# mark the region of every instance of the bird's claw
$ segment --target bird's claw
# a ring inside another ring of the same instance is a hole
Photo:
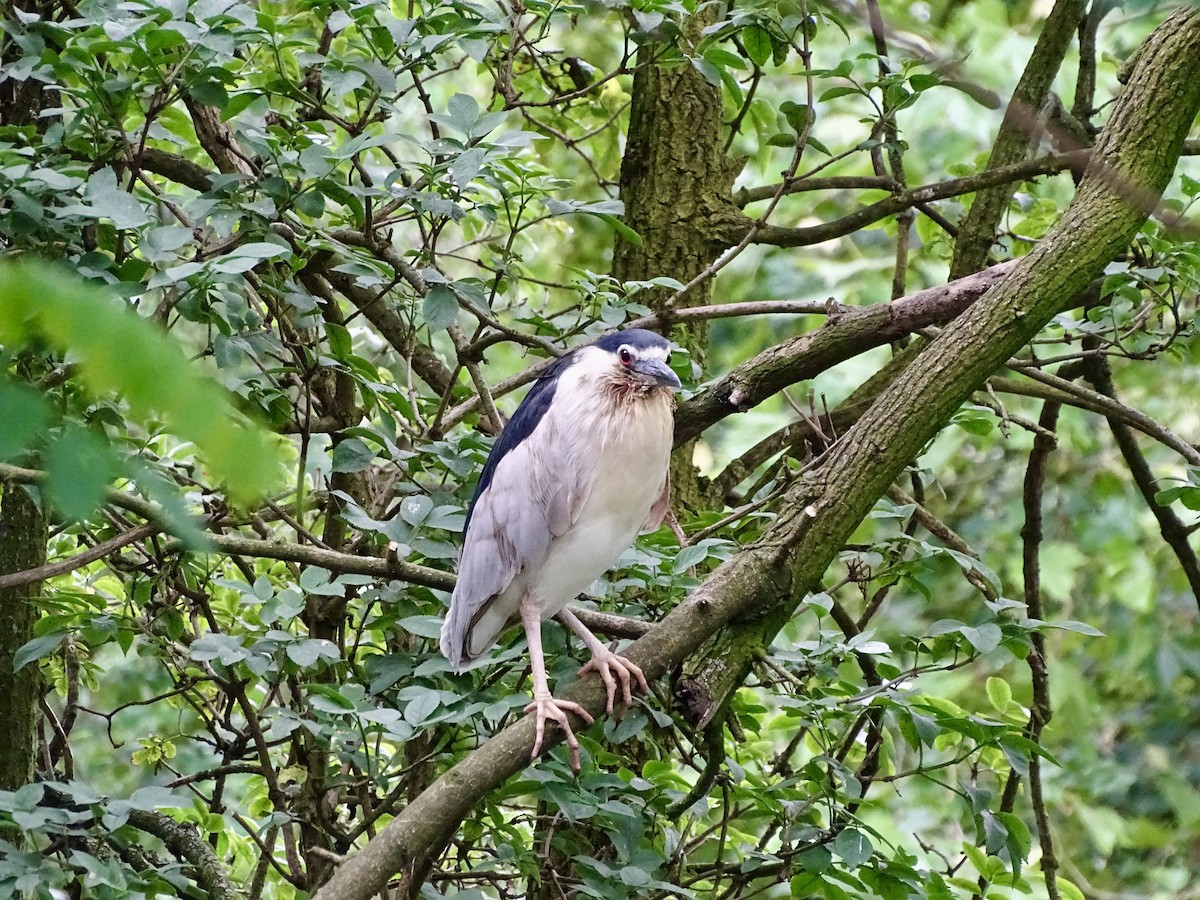
[[[545,722],[548,717],[558,723],[565,733],[565,739],[571,754],[573,772],[579,772],[581,767],[579,743],[570,725],[567,714],[571,713],[580,717],[589,726],[594,720],[591,714],[578,703],[557,699],[548,694],[541,697],[536,697],[524,710],[525,714],[535,713],[536,732],[534,745],[531,754],[531,759],[535,759],[540,753],[545,731]]]
[[[599,674],[605,686],[607,697],[606,713],[610,715],[613,713],[618,681],[620,682],[621,693],[624,705],[628,707],[632,705],[632,697],[633,681],[636,680],[638,689],[643,693],[649,693],[649,687],[641,668],[626,658],[620,656],[603,647],[601,652],[594,653],[592,659],[579,670],[580,678],[593,670]]]

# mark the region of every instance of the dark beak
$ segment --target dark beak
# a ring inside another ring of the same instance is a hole
[[[634,372],[658,384],[676,390],[681,388],[681,382],[674,372],[662,361],[655,359],[636,360],[631,367]]]

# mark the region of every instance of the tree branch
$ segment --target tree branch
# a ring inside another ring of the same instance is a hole
[[[354,555],[306,545],[254,539],[225,534],[208,534],[206,548],[229,554],[296,562],[325,568],[335,572],[364,574],[380,578],[390,578],[441,590],[452,590],[456,577],[451,573],[397,559]],[[157,507],[142,499],[121,491],[111,489],[106,492],[106,502],[133,512],[155,524],[140,526],[150,531],[169,531],[169,523]],[[46,477],[44,472],[0,463],[0,480],[32,484],[40,483]],[[168,550],[183,550],[182,542],[174,541],[166,546]],[[75,562],[80,557],[73,557],[54,566]],[[122,537],[128,538],[135,532],[130,532]],[[79,566],[69,566],[65,571]]]
[[[1002,169],[1021,160],[1038,135],[1037,118],[1087,5],[1087,0],[1056,0],[1008,105],[988,163],[988,170]],[[995,235],[995,231],[1014,191],[1011,182],[1002,182],[979,192],[962,224],[951,267],[952,277],[959,277],[984,269]]]
[[[1035,437],[1027,468],[1023,489],[1024,525],[1021,531],[1024,592],[1027,615],[1033,619],[1044,619],[1040,588],[1040,548],[1043,537],[1042,501],[1047,461],[1057,443],[1053,435],[1061,406],[1056,402],[1046,401],[1039,419],[1039,426],[1044,430]],[[1029,740],[1038,741],[1052,714],[1047,667],[1046,643],[1044,634],[1035,630],[1030,634],[1031,648],[1027,656],[1031,677],[1033,703],[1026,731]],[[1041,863],[1050,900],[1058,900],[1059,894],[1056,879],[1058,865],[1043,799],[1038,754],[1031,754],[1029,771],[1031,796],[1042,854]],[[1004,800],[1008,805],[1004,811],[1011,811],[1018,775],[1014,770],[1009,779],[1012,790],[1006,788]]]
[[[740,365],[701,394],[680,405],[676,413],[675,444],[680,445],[726,416],[752,408],[789,385],[810,378],[836,364],[877,346],[881,346],[931,324],[950,321],[1001,280],[1016,266],[1015,261],[996,266],[970,277],[889,302],[854,308],[840,307],[821,328],[768,349]]]
[[[212,900],[236,900],[240,896],[229,881],[228,876],[213,850],[202,838],[192,824],[178,822],[163,813],[135,809],[128,812],[128,823],[140,830],[159,838],[175,856],[192,864],[196,870],[198,884]]]
[[[818,225],[805,227],[763,226],[755,234],[755,243],[784,247],[810,246],[848,235],[885,218],[922,205],[998,185],[1002,186],[1064,171],[1081,169],[1089,158],[1087,152],[1076,152],[1041,160],[1036,160],[946,181],[900,191],[841,218]],[[722,238],[728,242],[735,234],[731,231]]]
[[[959,317],[886,389],[859,422],[833,447],[822,466],[789,490],[784,509],[762,538],[720,566],[694,593],[626,651],[650,678],[660,678],[725,626],[757,645],[780,629],[878,498],[962,402],[1084,288],[1129,241],[1146,216],[1089,169],[1073,202],[1042,242],[1016,264],[984,300]],[[367,900],[400,872],[402,890],[419,885],[462,820],[482,797],[527,765],[535,724],[527,718],[508,727],[457,764],[396,815],[380,833],[346,861],[316,896],[322,900]],[[1118,100],[1108,127],[1101,134],[1095,155],[1122,176],[1160,193],[1174,168],[1185,134],[1200,107],[1200,9],[1185,8],[1171,15],[1147,41],[1127,92]],[[597,678],[588,678],[560,693],[598,715],[604,703],[604,689]]]
[[[1119,418],[1110,415],[1107,420],[1115,441],[1145,502],[1157,521],[1164,540],[1177,558],[1197,602],[1200,603],[1200,563],[1188,539],[1188,529],[1172,509],[1158,503],[1155,498],[1158,488],[1154,475],[1138,446],[1131,427]],[[1104,357],[1091,357],[1084,362],[1086,376],[1100,394],[1115,400],[1115,391],[1108,362]]]
[[[156,523],[142,525],[120,534],[85,551],[67,558],[32,569],[10,574],[0,575],[0,590],[42,581],[76,570],[121,548],[157,533],[161,530]]]

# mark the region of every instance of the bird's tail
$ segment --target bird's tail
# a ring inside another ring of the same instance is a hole
[[[470,661],[466,654],[466,647],[468,632],[467,623],[460,622],[461,616],[453,602],[447,611],[441,627],[439,646],[442,653],[450,663],[452,670],[456,673],[462,672]]]

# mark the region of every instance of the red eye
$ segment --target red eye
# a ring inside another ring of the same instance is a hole
[[[619,349],[619,359],[623,366],[628,366],[632,363],[633,357],[631,351],[625,347]]]

